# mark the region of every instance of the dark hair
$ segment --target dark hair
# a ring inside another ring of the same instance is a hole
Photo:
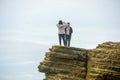
[[[61,21],[60,19],[58,24],[63,24],[62,19]]]
[[[70,24],[69,21],[67,24],[71,25]]]

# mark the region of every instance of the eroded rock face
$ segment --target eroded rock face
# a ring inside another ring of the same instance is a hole
[[[43,62],[42,61],[38,67],[40,72],[42,72],[46,74],[46,79],[43,80],[120,80],[120,43],[118,42],[105,42],[107,43],[99,44],[96,48],[96,49],[87,50],[85,49],[71,47],[55,46],[51,46],[53,47],[48,50],[50,51],[46,53],[46,56]]]
[[[97,49],[89,50],[88,53],[88,67],[87,76],[86,80],[120,80],[120,42],[105,42],[107,43],[100,44],[95,48]]]

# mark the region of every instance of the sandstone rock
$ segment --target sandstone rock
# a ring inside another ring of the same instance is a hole
[[[88,64],[87,75],[86,80],[120,80],[120,43],[118,42],[108,42],[101,44],[96,47],[96,49],[89,50],[88,53]]]
[[[86,76],[86,61],[87,57],[86,59],[87,54],[86,49],[83,49],[71,47],[56,46],[52,46],[52,48],[50,48],[50,52],[48,52],[47,51],[46,56],[44,61],[40,63],[39,67],[39,71],[41,72],[45,72],[46,74],[46,79],[44,80],[84,80]]]
[[[46,52],[45,58],[43,62],[40,62],[40,65],[38,67],[40,72],[44,72],[46,75],[46,79],[43,80],[120,80],[120,42],[105,42],[107,43],[100,44],[94,49],[89,49],[89,50],[81,48],[70,47],[58,46],[51,46],[53,47],[49,49],[49,52]]]

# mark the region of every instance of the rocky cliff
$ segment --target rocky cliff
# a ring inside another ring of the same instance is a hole
[[[94,49],[89,49],[91,50],[85,49],[72,47],[56,46],[51,46],[53,47],[49,49],[49,52],[46,52],[46,56],[43,62],[40,62],[40,65],[38,67],[40,72],[44,72],[46,76],[46,79],[43,80],[120,80],[120,42],[105,42],[107,43],[100,44]]]

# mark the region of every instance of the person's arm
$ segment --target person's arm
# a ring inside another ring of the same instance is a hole
[[[63,27],[66,28],[67,26],[66,22],[65,24],[64,22]]]
[[[71,33],[73,33],[73,30],[71,26]]]
[[[57,24],[56,26],[59,28],[62,28],[64,26],[62,25]]]

